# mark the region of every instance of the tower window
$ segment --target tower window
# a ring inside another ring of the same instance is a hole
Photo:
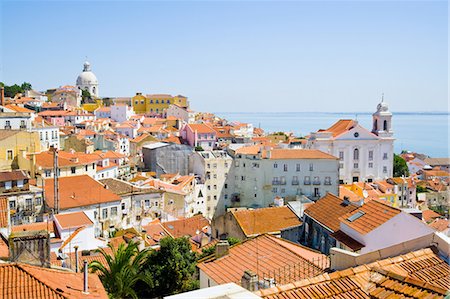
[[[378,129],[378,122],[375,118],[374,123],[374,131],[377,131]]]
[[[386,131],[388,130],[387,121],[388,120],[384,120],[383,125],[383,130]]]
[[[354,159],[355,160],[359,160],[359,150],[356,148],[355,147],[353,155]]]

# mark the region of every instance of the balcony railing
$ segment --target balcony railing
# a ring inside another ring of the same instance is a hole
[[[292,183],[292,185],[299,185],[299,181],[297,180],[293,180]]]
[[[320,185],[321,184],[320,181],[313,181],[313,185]]]
[[[279,185],[282,183],[280,181],[274,180],[272,181],[272,185]]]
[[[309,185],[312,183],[309,181],[305,180],[304,183],[304,185]]]

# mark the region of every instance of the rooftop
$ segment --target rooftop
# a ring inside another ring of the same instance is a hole
[[[301,225],[302,223],[294,212],[287,206],[281,207],[271,207],[252,210],[240,210],[231,212],[246,236],[248,237],[266,233],[279,233],[281,230]]]
[[[89,218],[84,212],[73,212],[75,213],[59,214],[54,216],[59,224],[63,230],[66,229],[83,227],[92,225],[93,223]]]
[[[318,150],[300,149],[273,149],[270,151],[270,155],[269,159],[327,159],[338,160],[338,158],[329,154],[323,152]]]
[[[208,219],[201,215],[197,215],[189,218],[172,221],[161,223],[167,232],[171,235],[176,238],[178,237],[189,236],[191,237],[196,235],[205,229],[205,227],[211,226]]]
[[[325,196],[320,199],[313,205],[307,208],[304,213],[318,222],[333,232],[337,232],[340,228],[340,224],[339,217],[344,215],[357,209],[357,207],[351,204],[345,204],[343,200],[336,196],[328,192]]]

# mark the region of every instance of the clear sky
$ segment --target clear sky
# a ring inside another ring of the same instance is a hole
[[[448,57],[448,10],[446,1],[398,1],[315,2],[297,1],[193,1],[135,1],[76,1],[1,1],[1,51],[0,80],[7,84],[29,82],[38,90],[67,85],[74,85],[86,56],[99,80],[100,96],[132,96],[137,92],[182,94],[188,96],[194,110],[215,112],[224,111],[262,112],[279,111],[373,111],[383,91],[392,111],[448,111]]]

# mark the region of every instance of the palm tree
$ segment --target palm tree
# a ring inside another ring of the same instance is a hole
[[[134,288],[138,281],[142,281],[151,287],[152,283],[152,279],[148,274],[144,275],[143,266],[148,256],[149,251],[147,250],[139,251],[138,244],[134,242],[131,242],[126,245],[121,243],[116,250],[111,244],[107,244],[112,251],[111,255],[106,252],[103,248],[97,249],[97,252],[101,253],[107,262],[107,266],[97,261],[90,262],[89,268],[98,273],[103,285],[111,298],[117,299],[122,298],[138,298],[137,294]]]

